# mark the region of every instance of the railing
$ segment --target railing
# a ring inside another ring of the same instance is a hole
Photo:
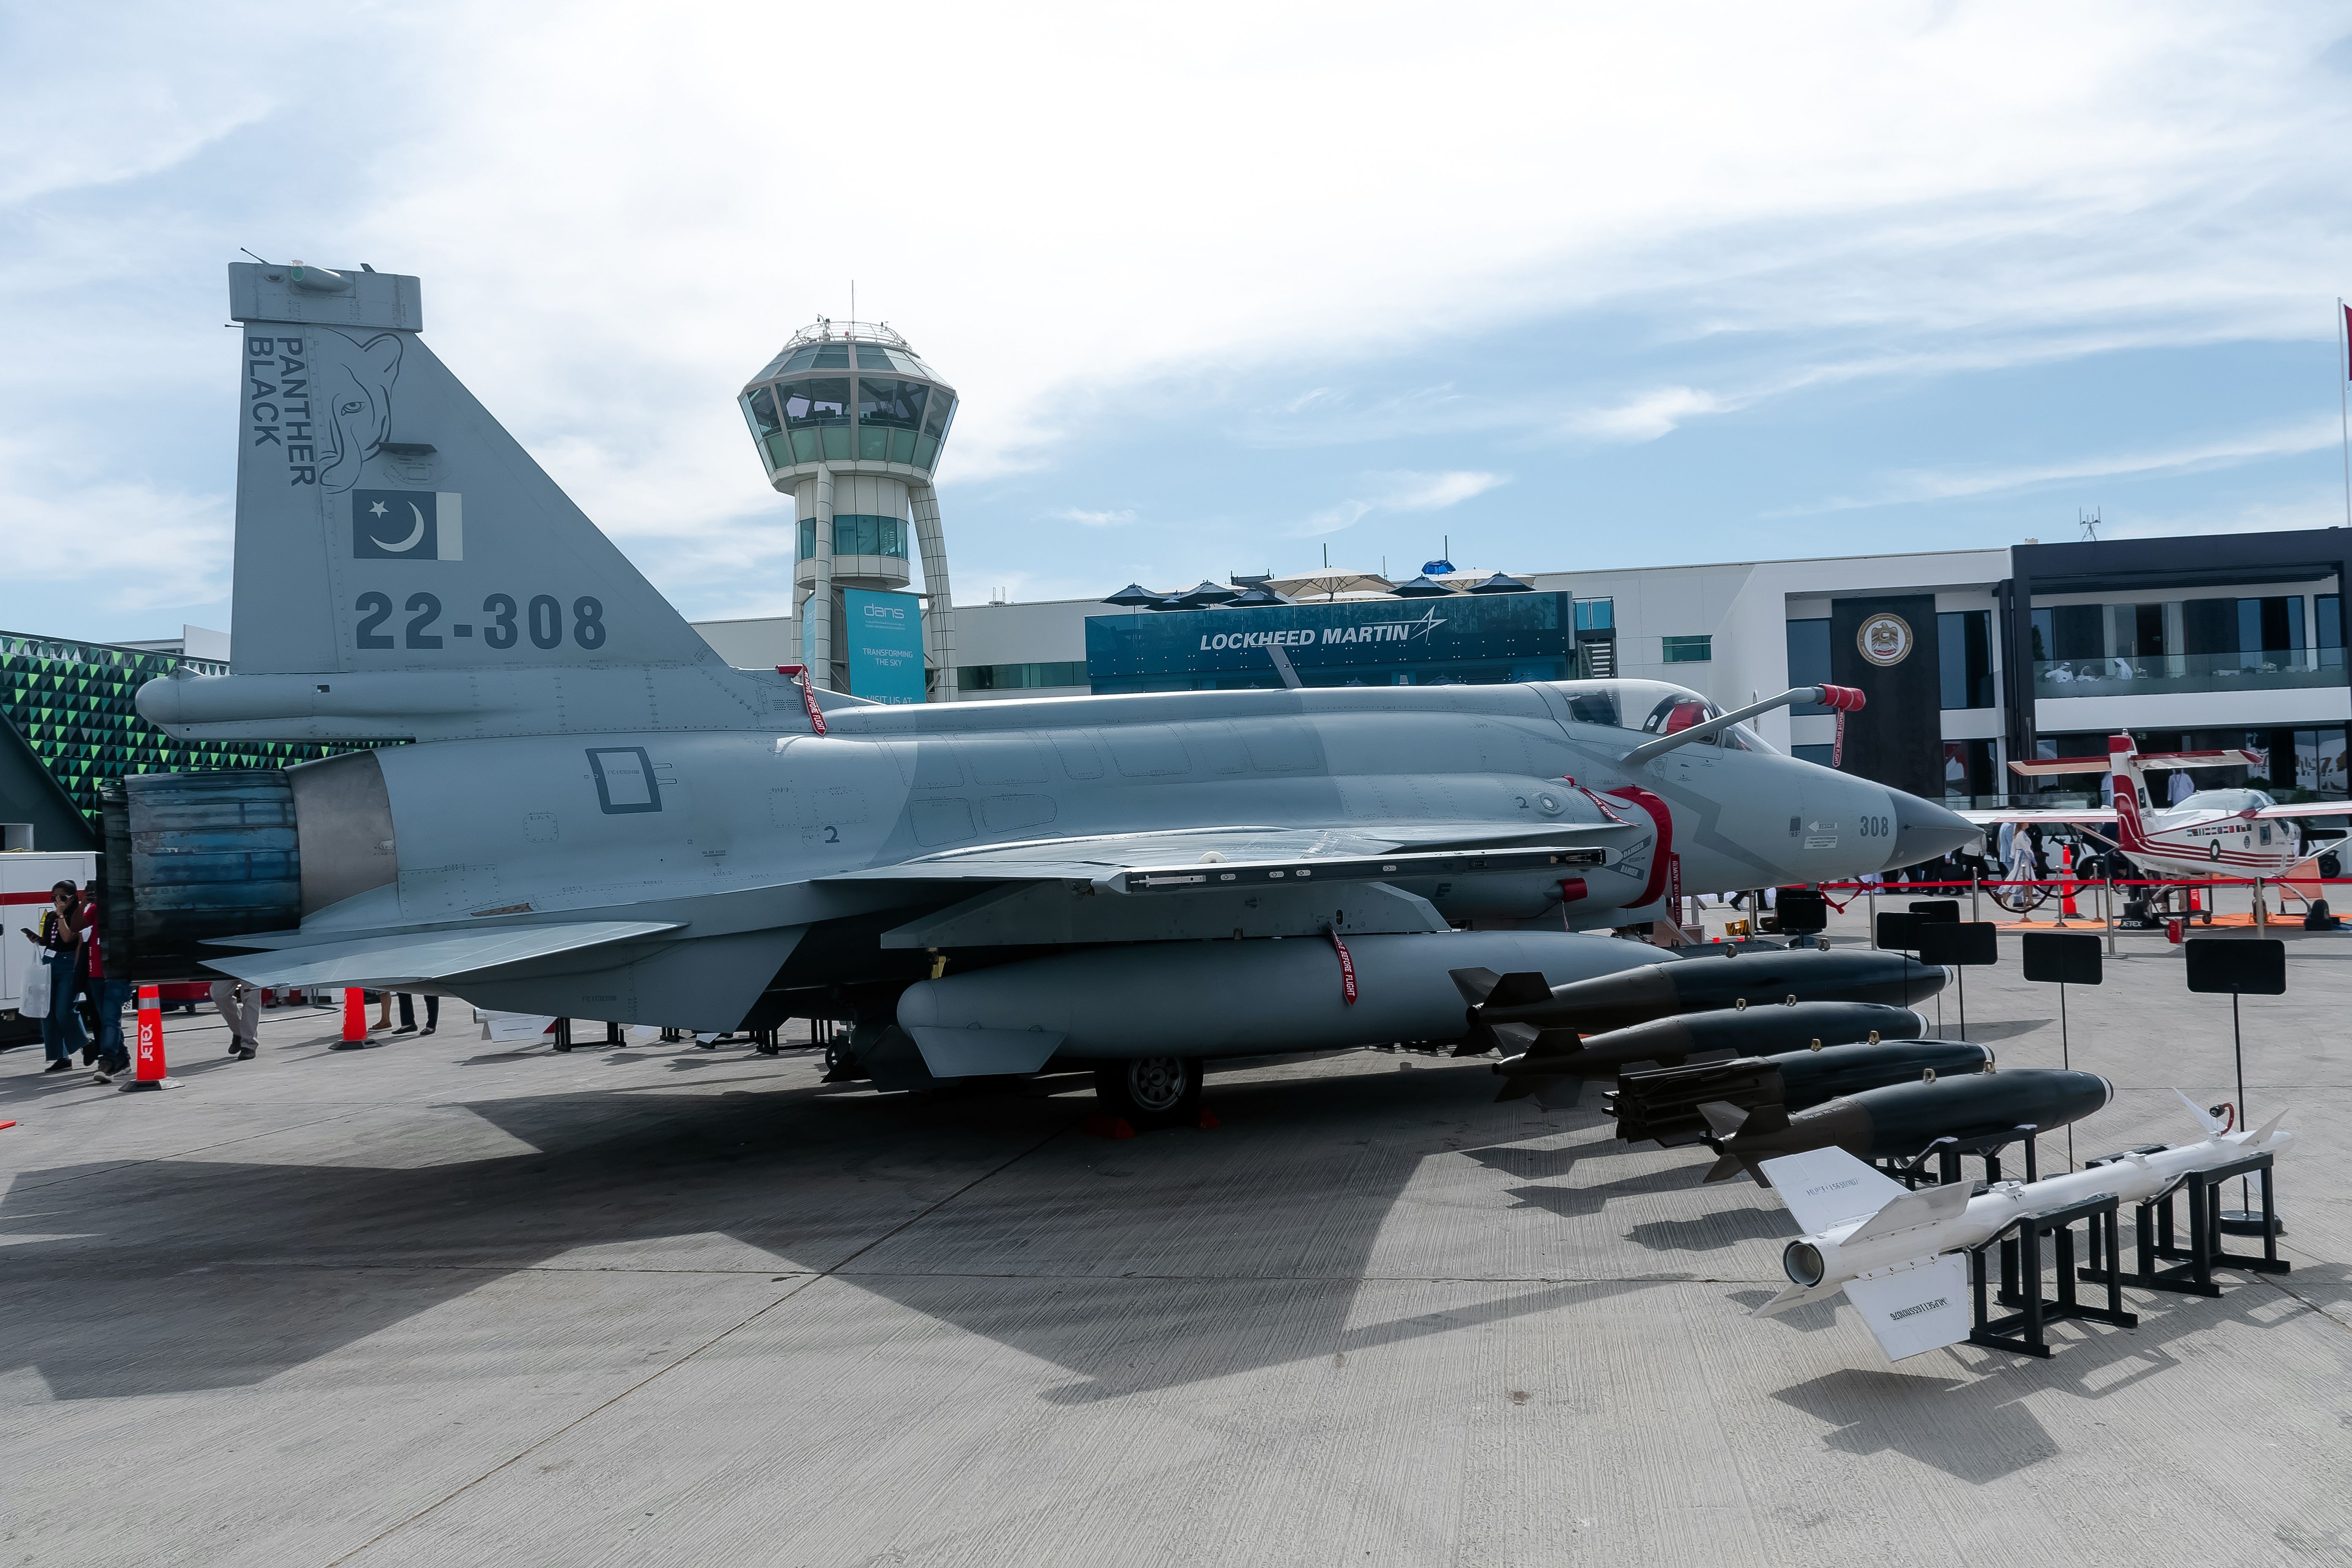
[[[2034,694],[2039,698],[2096,697],[2342,686],[2346,683],[2346,656],[2343,648],[2298,649],[2199,655],[2116,656],[2094,658],[2040,660],[2032,665]]]

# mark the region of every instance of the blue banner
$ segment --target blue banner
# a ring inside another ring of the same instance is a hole
[[[841,633],[845,642],[851,695],[887,703],[922,703],[927,700],[921,624],[921,599],[916,595],[845,589]]]
[[[1410,600],[1381,599],[1251,608],[1164,612],[1143,610],[1089,616],[1087,620],[1087,678],[1096,694],[1274,687],[1283,684],[1273,650],[1279,648],[1305,686],[1478,684],[1568,679],[1575,665],[1570,595],[1531,592]]]

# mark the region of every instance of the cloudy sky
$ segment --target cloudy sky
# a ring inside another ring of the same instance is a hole
[[[790,533],[731,399],[787,335],[822,312],[891,321],[964,395],[940,483],[959,598],[1078,596],[1319,562],[1413,568],[1448,538],[1457,563],[1525,571],[2070,539],[2095,508],[2110,536],[2345,522],[2333,300],[2352,289],[2352,28],[2341,5],[1840,4],[1654,7],[1481,5],[116,5],[104,15],[11,0],[0,13],[0,297],[13,352],[0,358],[0,626],[107,638],[226,625],[236,362],[221,268],[245,246],[267,258],[422,274],[428,342],[690,616],[779,613],[788,600]]]

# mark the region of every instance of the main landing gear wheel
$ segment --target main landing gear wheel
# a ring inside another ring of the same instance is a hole
[[[1202,1089],[1202,1064],[1198,1058],[1151,1057],[1097,1066],[1095,1072],[1097,1094],[1105,1114],[1124,1119],[1136,1128],[1183,1125],[1198,1121]]]

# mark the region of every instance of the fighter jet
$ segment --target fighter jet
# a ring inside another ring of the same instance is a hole
[[[1680,891],[1817,881],[1929,859],[1978,833],[1941,805],[1775,752],[1744,721],[1784,702],[1853,703],[1841,688],[1801,688],[1727,713],[1685,689],[1641,679],[1385,689],[1296,689],[884,707],[817,688],[802,670],[730,668],[425,347],[417,278],[244,262],[229,268],[241,403],[232,670],[151,682],[139,710],[175,737],[358,742],[350,752],[281,772],[134,775],[107,805],[111,935],[143,976],[225,973],[266,984],[398,986],[506,1009],[704,1030],[769,1026],[793,1016],[850,1020],[849,1072],[890,1088],[1088,1066],[1116,1109],[1181,1117],[1210,1057],[1458,1037],[1465,1026],[1452,969],[1538,973],[1552,985],[1658,962],[1654,948],[1580,932],[1661,917]]]

